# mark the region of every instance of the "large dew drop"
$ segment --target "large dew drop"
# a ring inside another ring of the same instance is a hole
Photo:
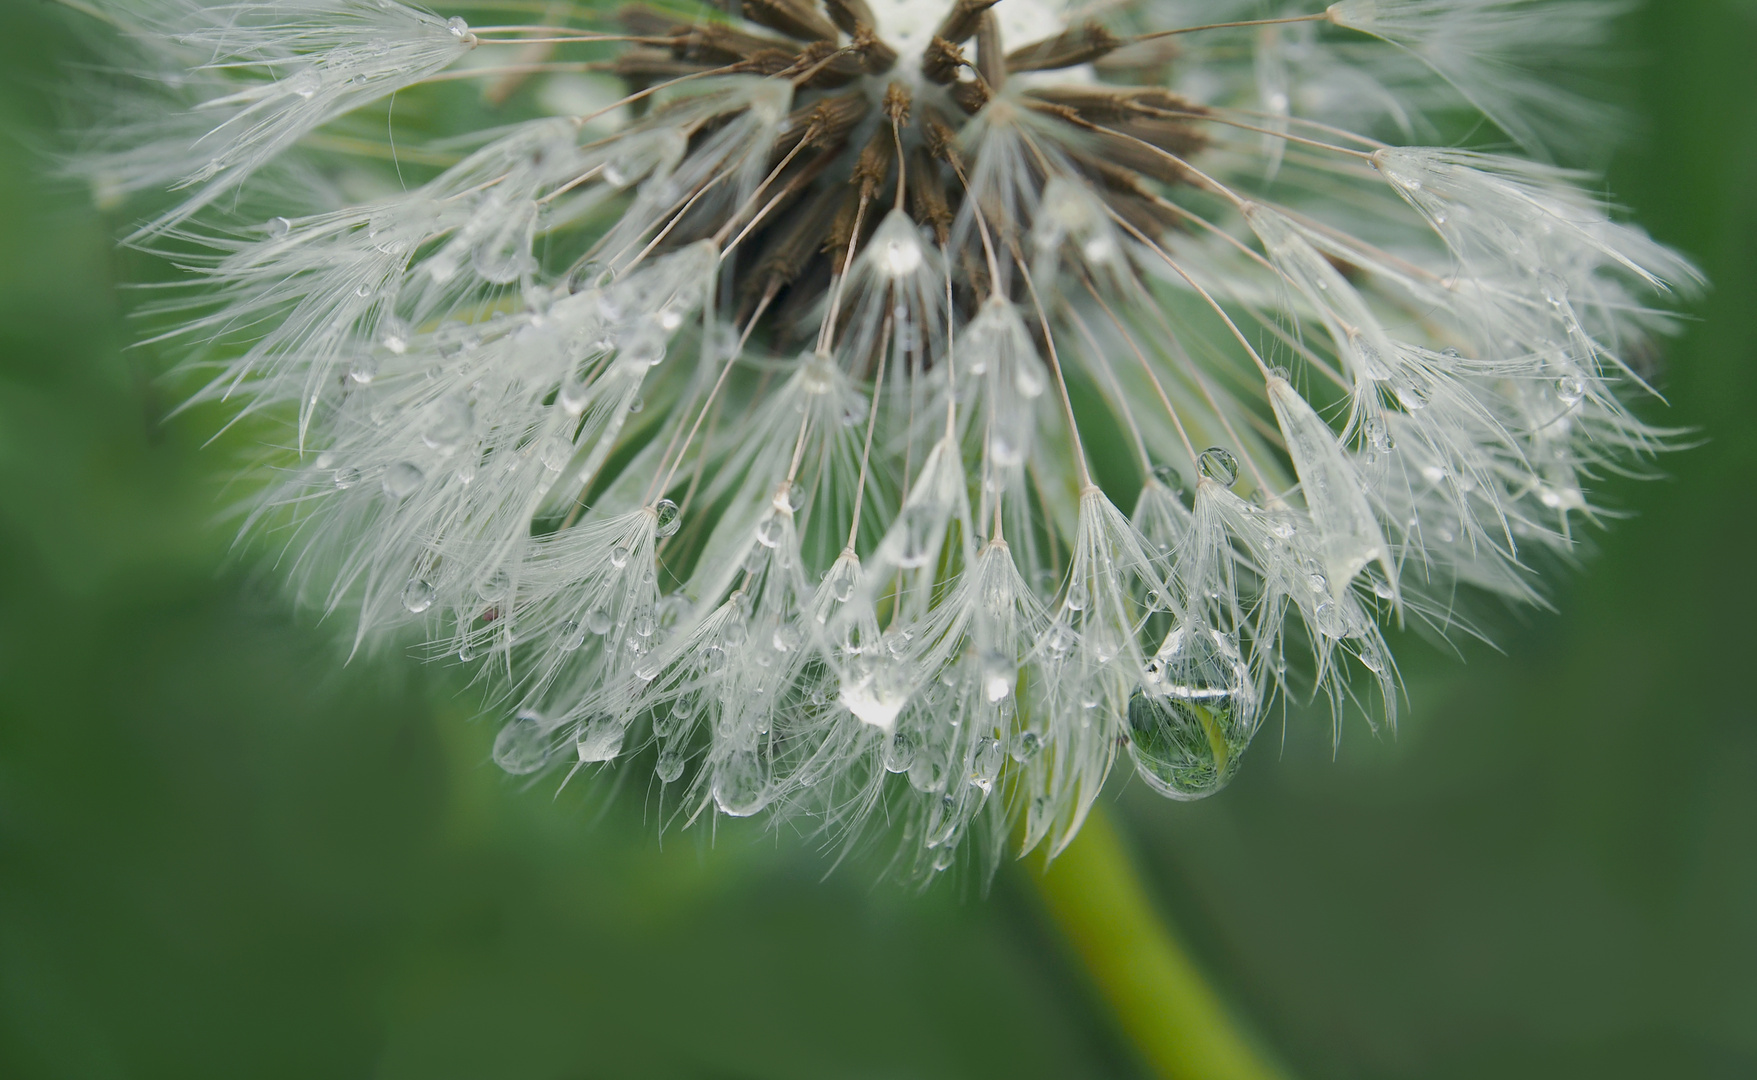
[[[1148,663],[1143,687],[1137,688],[1128,702],[1129,750],[1141,777],[1157,792],[1175,799],[1191,800],[1215,793],[1229,781],[1256,728],[1256,694],[1235,643],[1227,636],[1211,629],[1179,627],[1167,637],[1159,652]]]
[[[547,763],[551,748],[549,736],[541,717],[533,711],[523,709],[501,729],[495,740],[492,755],[496,764],[512,775],[524,775],[538,771]]]

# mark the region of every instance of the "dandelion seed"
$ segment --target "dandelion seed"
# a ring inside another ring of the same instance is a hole
[[[1121,754],[1150,788],[1177,800],[1211,795],[1236,774],[1271,700],[1281,692],[1351,701],[1353,679],[1376,688],[1375,720],[1394,724],[1398,682],[1381,627],[1411,618],[1448,631],[1462,591],[1536,600],[1529,551],[1567,552],[1575,527],[1594,517],[1593,476],[1665,448],[1667,434],[1635,419],[1640,349],[1669,328],[1664,303],[1700,284],[1690,263],[1614,216],[1583,175],[1548,162],[1604,135],[1611,117],[1541,83],[1542,45],[1591,46],[1613,5],[1567,0],[1346,0],[1261,26],[1220,25],[1227,4],[1113,4],[1100,27],[1052,0],[982,4],[881,0],[745,5],[743,19],[625,7],[617,25],[535,28],[576,43],[629,86],[610,114],[530,120],[483,133],[432,180],[378,201],[317,208],[279,203],[269,167],[300,167],[306,135],[393,91],[411,98],[468,51],[524,39],[381,0],[170,0],[124,26],[165,94],[94,137],[78,167],[109,195],[179,191],[132,239],[173,252],[197,290],[162,307],[167,340],[225,360],[200,397],[289,420],[299,457],[252,515],[255,529],[291,529],[299,585],[327,609],[357,613],[362,637],[413,628],[499,685],[512,715],[495,739],[494,760],[519,776],[654,755],[666,806],[681,815],[805,817],[848,842],[900,815],[903,870],[931,877],[966,851],[987,868],[1011,836],[1056,852],[1071,840]],[[1472,104],[1524,157],[1409,145],[1425,113]],[[1116,488],[1090,456],[1132,455],[1140,491]],[[1158,48],[1176,36],[1178,85],[1156,85]]]

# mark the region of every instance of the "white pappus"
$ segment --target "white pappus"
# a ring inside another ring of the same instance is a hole
[[[162,189],[174,200],[130,238],[171,255],[193,284],[159,307],[163,336],[213,371],[199,400],[225,400],[291,433],[250,527],[285,544],[298,589],[368,638],[419,635],[435,654],[477,665],[505,719],[493,752],[512,774],[596,770],[647,753],[671,811],[812,821],[841,844],[895,821],[900,871],[932,877],[967,851],[986,869],[1009,847],[1066,846],[1119,759],[1170,798],[1201,798],[1227,783],[1278,695],[1322,698],[1394,724],[1399,683],[1382,628],[1403,623],[1470,632],[1458,608],[1471,595],[1538,600],[1537,568],[1565,560],[1603,472],[1640,467],[1669,437],[1633,416],[1672,298],[1701,284],[1690,263],[1622,220],[1564,162],[1613,118],[1541,82],[1545,51],[1597,44],[1618,5],[1562,0],[1367,0],[1066,6],[1056,0],[745,0],[678,11],[628,7],[593,24],[476,26],[389,0],[165,0],[139,9],[103,2],[160,92],[137,99],[72,162],[107,197]],[[440,145],[466,154],[382,195],[245,222],[231,208],[274,197],[267,166],[324,167],[312,133],[396,92],[407,101],[463,81],[587,79],[620,86],[592,112],[522,120]],[[1459,130],[1518,152],[1410,145]]]

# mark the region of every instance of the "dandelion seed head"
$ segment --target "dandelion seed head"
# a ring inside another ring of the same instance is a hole
[[[179,201],[141,227],[134,242],[171,251],[198,284],[164,309],[166,335],[216,372],[197,397],[288,422],[295,454],[251,514],[251,529],[286,541],[296,587],[325,610],[356,616],[360,641],[411,635],[488,682],[503,718],[492,757],[511,774],[597,772],[650,758],[668,821],[718,814],[809,821],[843,844],[897,821],[899,872],[931,877],[968,858],[988,869],[1013,840],[1060,851],[1120,761],[1170,799],[1201,798],[1226,786],[1276,696],[1314,697],[1394,725],[1399,683],[1383,629],[1409,622],[1464,633],[1459,596],[1541,597],[1534,570],[1597,516],[1595,478],[1665,449],[1668,433],[1636,419],[1646,355],[1699,275],[1592,194],[1590,176],[1552,163],[1613,121],[1586,104],[1542,90],[1539,44],[1593,45],[1610,6],[1565,0],[1351,0],[1262,23],[1255,4],[1118,5],[1097,16],[1047,0],[754,0],[683,16],[635,6],[596,26],[478,28],[385,0],[168,0],[128,27],[159,89],[130,107],[152,121],[100,128],[78,165],[111,199],[160,188]],[[541,38],[588,58],[537,62],[519,78],[577,79],[581,63],[625,90],[587,115],[530,119],[480,133],[430,179],[372,201],[277,207],[259,224],[236,215],[276,196],[267,171],[300,161],[305,139],[372,100],[426,92],[459,58]],[[1467,109],[1523,149],[1518,155],[1420,146],[1414,136]]]

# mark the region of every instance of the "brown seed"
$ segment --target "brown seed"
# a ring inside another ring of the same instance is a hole
[[[998,20],[992,10],[983,11],[979,19],[976,33],[978,54],[977,59],[977,73],[990,90],[998,91],[1003,85],[1007,72],[1006,58],[1003,53]]]
[[[881,127],[875,130],[857,158],[849,181],[858,188],[863,199],[870,200],[884,187],[890,176],[894,162],[894,142],[892,132]]]
[[[973,116],[987,104],[991,97],[987,83],[981,80],[954,82],[948,93],[954,102],[966,113]]]
[[[936,36],[924,51],[921,70],[924,78],[932,82],[942,84],[950,83],[966,62],[962,52],[957,45],[945,38]]]
[[[837,37],[836,27],[805,0],[741,0],[741,11],[745,18],[803,41],[835,41]]]
[[[1006,69],[1010,72],[1053,70],[1093,62],[1117,49],[1124,43],[1095,21],[1078,26],[1054,37],[1020,47],[1006,56]]]
[[[980,16],[999,0],[956,0],[935,31],[936,38],[941,38],[953,44],[961,43],[976,32]]]
[[[939,244],[944,245],[949,237],[949,229],[954,219],[954,214],[947,198],[938,163],[922,148],[917,147],[911,156],[907,193],[910,213],[913,220],[932,229]]]

